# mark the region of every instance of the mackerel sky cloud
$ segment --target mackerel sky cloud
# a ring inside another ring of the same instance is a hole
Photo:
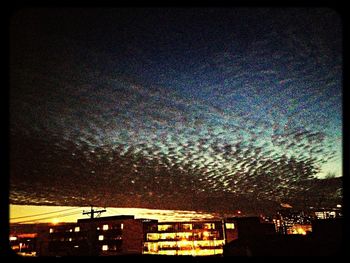
[[[14,204],[86,206],[92,204],[99,206],[218,211],[242,208],[251,211],[265,210],[285,202],[294,206],[312,206],[322,202],[338,203],[342,197],[342,31],[340,17],[331,9],[245,9],[239,8],[175,9],[99,9],[74,10],[36,9],[20,10],[11,20],[10,154],[10,202]]]

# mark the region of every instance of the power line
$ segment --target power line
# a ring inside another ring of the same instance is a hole
[[[82,212],[69,212],[71,213],[67,213],[65,214],[59,215],[52,217],[52,216],[50,217],[46,217],[40,218],[33,220],[28,220],[16,222],[13,223],[22,223],[33,222],[37,222],[42,220],[53,219],[63,217],[74,215],[80,214]]]
[[[106,212],[106,209],[99,210],[95,210],[94,211],[93,206],[91,206],[90,212],[83,211],[83,215],[88,214],[92,215],[89,217],[92,219],[94,218],[94,214],[98,214],[98,217],[101,213]]]
[[[30,219],[28,220],[16,222],[13,223],[23,223],[32,222],[36,222],[44,220],[53,219],[58,218],[65,217],[73,215],[77,215],[81,213],[79,212],[70,212],[72,213],[63,214],[58,216],[50,217],[46,217],[40,218],[33,220]]]
[[[38,216],[50,214],[63,212],[72,210],[81,209],[79,208],[68,208],[70,209],[66,209],[57,211],[49,212],[38,214],[31,215],[18,217],[12,218],[9,219],[11,220],[19,219],[23,218],[36,217]]]

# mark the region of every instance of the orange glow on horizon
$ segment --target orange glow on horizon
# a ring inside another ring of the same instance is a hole
[[[54,225],[56,225],[61,222],[60,221],[58,218],[54,218],[53,220],[52,218],[52,224]]]

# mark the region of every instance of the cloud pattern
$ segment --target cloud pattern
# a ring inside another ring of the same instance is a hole
[[[11,149],[10,154],[10,202],[15,204],[90,205],[120,207],[141,207],[161,209],[182,209],[216,211],[235,209],[260,210],[284,202],[302,206],[339,202],[342,198],[341,171],[342,116],[341,69],[340,53],[334,54],[331,46],[314,27],[302,35],[298,27],[291,26],[282,32],[273,28],[237,51],[235,38],[228,40],[225,49],[213,51],[208,47],[184,51],[184,55],[174,55],[159,62],[167,47],[159,47],[158,56],[144,56],[148,51],[136,45],[129,48],[126,54],[130,59],[123,61],[123,70],[113,53],[85,48],[79,40],[48,38],[44,49],[34,46],[24,48],[18,43],[20,49],[11,59],[10,122]],[[333,169],[333,178],[324,179],[327,164]]]

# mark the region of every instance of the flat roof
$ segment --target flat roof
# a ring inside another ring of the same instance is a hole
[[[92,218],[94,219],[88,218],[82,219],[78,219],[78,223],[85,222],[98,222],[105,221],[122,220],[126,220],[135,219],[134,215],[119,215],[117,216],[104,217]]]

